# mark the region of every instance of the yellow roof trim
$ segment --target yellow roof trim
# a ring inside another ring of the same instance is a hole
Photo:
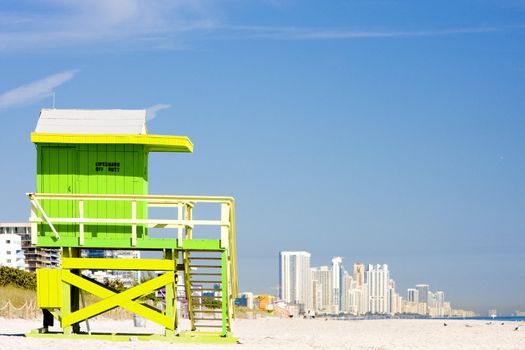
[[[190,139],[185,136],[168,136],[164,135],[138,134],[69,134],[45,133],[31,132],[31,141],[34,143],[56,143],[79,144],[138,144],[147,145],[148,151],[155,152],[193,152],[193,145]]]

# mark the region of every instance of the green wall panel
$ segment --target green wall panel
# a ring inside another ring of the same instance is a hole
[[[101,194],[148,194],[147,164],[148,154],[143,145],[74,144],[70,145],[37,144],[37,189],[39,193]],[[131,201],[84,201],[84,215],[88,218],[131,218]],[[110,248],[111,240],[131,239],[131,225],[103,224],[85,225],[85,238],[107,240]],[[42,205],[49,217],[78,217],[78,203],[74,201],[57,201],[43,200]],[[78,224],[59,224],[55,226],[62,237],[78,238]],[[141,202],[137,202],[137,218],[147,218],[147,205]],[[49,237],[53,235],[48,225],[42,223],[38,234]],[[147,231],[145,227],[139,226],[137,230],[137,238],[142,239],[146,237]]]

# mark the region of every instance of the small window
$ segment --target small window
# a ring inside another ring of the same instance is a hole
[[[10,240],[6,240],[6,244],[10,244],[12,242]]]
[[[7,259],[7,263],[11,263],[11,259]]]
[[[6,251],[7,256],[8,255],[11,255],[13,253],[10,251]]]

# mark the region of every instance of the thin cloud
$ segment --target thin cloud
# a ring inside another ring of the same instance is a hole
[[[50,96],[55,89],[73,78],[78,71],[76,70],[68,70],[66,71],[51,75],[47,77],[5,92],[0,95],[0,109],[10,108],[11,107],[30,104],[41,100]]]
[[[508,28],[490,27],[475,27],[457,28],[437,30],[411,31],[367,31],[336,29],[293,27],[275,27],[253,26],[231,26],[229,27],[224,27],[224,34],[217,36],[226,39],[251,39],[274,40],[334,40],[355,39],[378,38],[426,37],[466,34],[498,32]]]
[[[167,104],[157,104],[146,108],[146,119],[149,120],[156,118],[158,112],[162,110],[171,108],[171,105]]]
[[[78,1],[60,0],[46,0],[56,10],[44,14],[32,12],[14,13],[0,10],[0,52],[7,53],[15,51],[69,47],[84,47],[91,46],[102,47],[142,49],[162,45],[158,42],[171,41],[191,32],[213,28],[212,2],[204,0],[164,0],[152,1],[130,0],[82,0]]]
[[[222,20],[224,9],[219,6],[219,2],[207,0],[162,0],[152,1],[130,0],[46,0],[55,10],[47,13],[31,12],[19,12],[15,13],[0,9],[0,53],[8,53],[17,51],[75,47],[80,48],[96,47],[97,50],[185,50],[191,47],[190,43],[206,40],[333,40],[443,36],[482,33],[520,29],[515,26],[450,28],[408,31],[398,30],[357,30],[350,28],[329,28],[239,25],[229,25]],[[267,0],[268,6],[281,5],[281,1]]]

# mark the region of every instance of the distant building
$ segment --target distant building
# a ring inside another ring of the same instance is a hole
[[[36,268],[56,268],[60,266],[60,250],[56,248],[44,248],[36,247],[31,244],[31,225],[28,223],[0,223],[0,236],[7,234],[15,234],[19,236],[21,240],[21,246],[23,254],[24,264],[23,269],[30,272],[36,272]]]
[[[365,305],[366,304],[365,300],[365,292],[363,287],[359,287],[357,288],[353,288],[347,291],[347,297],[348,313],[354,315],[360,315],[365,314],[367,309]]]
[[[399,308],[398,301],[398,295],[395,289],[395,282],[393,279],[389,279],[388,284],[388,291],[387,295],[388,299],[387,308],[388,306],[387,313],[392,314],[392,315],[397,313]]]
[[[354,263],[353,268],[353,277],[356,282],[358,288],[363,287],[364,283],[364,276],[365,268],[363,263],[359,262],[358,263]]]
[[[303,251],[282,251],[280,254],[280,271],[279,269],[280,277],[280,299],[290,304],[296,304],[300,306],[301,312],[306,312],[311,309],[312,301],[311,274],[310,265],[310,253]]]
[[[419,301],[419,297],[418,290],[413,288],[408,288],[407,291],[407,301],[409,302],[418,303]]]
[[[444,292],[442,291],[437,291],[434,293],[435,303],[435,307],[437,311],[437,316],[442,317],[445,315],[445,311],[444,306],[445,299]]]
[[[389,285],[390,277],[387,263],[382,265],[368,265],[368,268],[366,272],[366,277],[369,306],[369,312],[373,314],[386,314],[390,312],[390,300],[388,292],[389,290]]]
[[[429,286],[428,284],[418,284],[417,286],[416,284],[416,288],[418,292],[419,303],[420,302],[426,304],[428,304],[428,300]]]
[[[93,278],[100,282],[104,282],[105,279],[112,280],[119,280],[127,287],[129,287],[139,283],[141,278],[140,271],[126,270],[115,270],[93,271],[89,270],[83,273],[89,277]],[[109,250],[87,249],[82,251],[81,256],[85,258],[115,258],[136,259],[140,259],[140,251],[128,250]]]
[[[240,306],[246,307],[249,309],[253,309],[254,307],[254,297],[253,293],[249,292],[244,292],[239,295],[235,300],[235,305]]]
[[[351,306],[348,293],[351,290],[355,287],[355,283],[352,276],[347,271],[343,269],[341,288],[341,311],[345,313],[349,313],[350,312],[350,308]]]
[[[317,313],[330,313],[331,309],[332,301],[331,294],[332,296],[332,273],[331,269],[327,266],[322,266],[318,267],[311,268],[312,276],[312,286],[313,302],[312,309]]]
[[[19,235],[12,233],[5,233],[0,235],[0,265],[18,269],[24,269],[25,265],[21,242],[21,238]]]
[[[342,262],[342,257],[333,257],[332,260],[332,313],[339,313],[342,309],[342,277],[343,273]]]

